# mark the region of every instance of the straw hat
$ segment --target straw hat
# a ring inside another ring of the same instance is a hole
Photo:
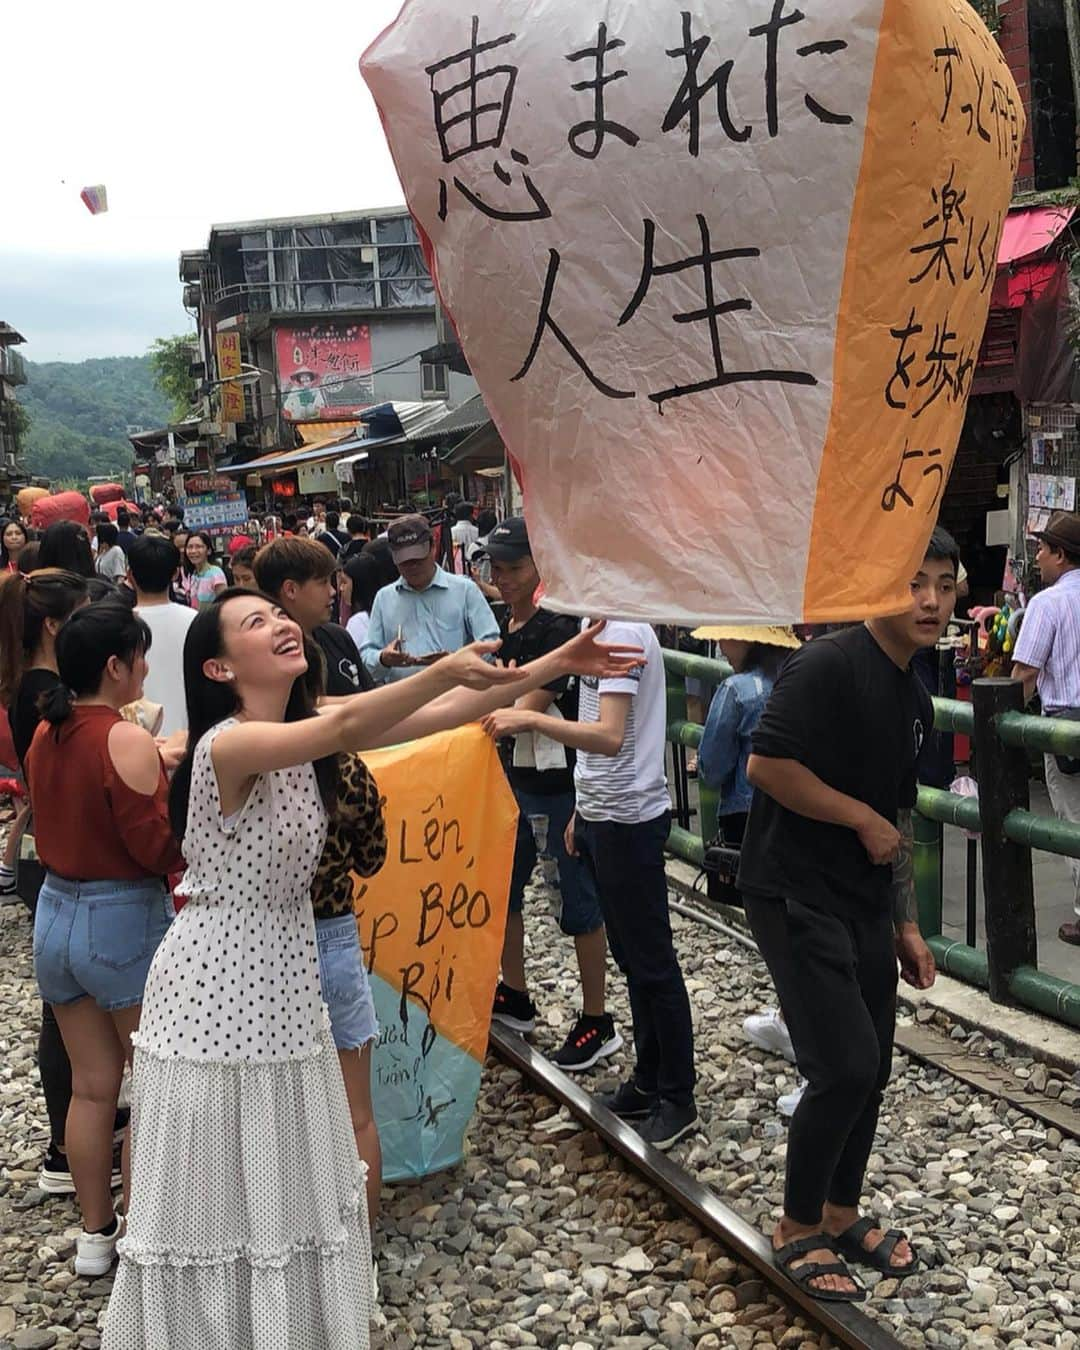
[[[713,641],[731,640],[791,649],[799,649],[802,645],[791,628],[783,626],[773,626],[722,625],[702,627],[694,630],[692,635],[695,639]]]

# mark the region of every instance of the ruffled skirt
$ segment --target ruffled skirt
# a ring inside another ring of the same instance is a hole
[[[328,1026],[324,1027],[315,1051],[305,1056],[266,1061],[201,1061],[163,1054],[136,1034],[133,1110],[132,1203],[102,1340],[103,1350],[364,1350],[369,1344],[372,1267],[365,1189],[366,1166],[358,1159],[339,1062]]]

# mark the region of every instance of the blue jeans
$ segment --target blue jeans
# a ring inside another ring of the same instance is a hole
[[[116,1011],[140,1005],[151,961],[174,916],[173,899],[160,879],[69,881],[47,872],[39,894],[35,918],[33,949],[36,976],[43,1001],[63,1006],[89,996],[105,1011]]]
[[[363,959],[355,915],[347,915],[315,920],[322,995],[329,1012],[333,1039],[339,1051],[362,1048],[378,1036],[378,1026],[368,973]]]
[[[544,816],[548,820],[547,851],[557,861],[561,901],[559,924],[565,934],[574,937],[591,933],[602,927],[604,922],[594,880],[591,873],[581,859],[566,854],[564,838],[566,828],[575,807],[574,793],[547,795],[514,790],[520,811],[509,898],[509,911],[519,913],[523,908],[525,889],[534,871],[538,854],[530,816]]]

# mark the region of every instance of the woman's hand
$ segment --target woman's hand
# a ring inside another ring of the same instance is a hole
[[[484,732],[494,740],[512,737],[532,730],[531,721],[533,714],[527,709],[507,708],[492,712],[480,720]]]
[[[564,845],[567,855],[571,857],[577,857],[578,853],[576,845],[576,810],[570,817],[564,835]]]
[[[506,667],[488,662],[484,658],[497,652],[501,645],[500,641],[474,643],[436,662],[430,669],[440,672],[453,684],[480,691],[486,690],[494,686],[513,684],[526,678],[526,672],[513,666]]]
[[[568,674],[601,678],[616,678],[626,675],[645,664],[644,648],[622,644],[605,644],[596,640],[607,625],[604,620],[591,625],[557,650],[560,662]]]
[[[156,738],[155,741],[161,761],[167,775],[171,776],[179,766],[186,754],[188,734],[184,730],[173,733],[169,738]]]

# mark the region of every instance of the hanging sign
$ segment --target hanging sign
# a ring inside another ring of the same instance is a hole
[[[361,60],[445,304],[499,431],[521,471],[531,538],[553,609],[650,621],[775,623],[848,619],[905,608],[909,579],[934,524],[953,460],[994,283],[997,252],[1025,128],[1021,102],[1000,50],[967,0],[691,0],[675,5],[609,0],[476,0],[462,8],[434,0],[412,0]]]

